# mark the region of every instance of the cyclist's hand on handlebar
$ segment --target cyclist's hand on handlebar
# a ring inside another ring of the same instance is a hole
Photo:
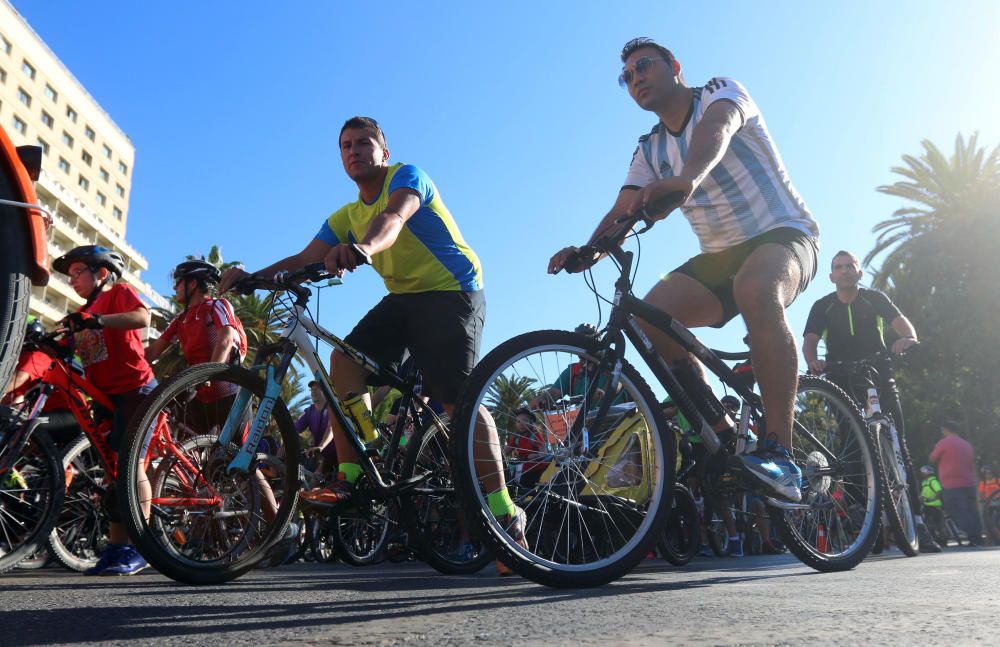
[[[363,245],[357,244],[346,244],[342,243],[333,247],[324,258],[324,264],[328,272],[338,277],[342,277],[345,271],[353,272],[358,266],[370,263],[371,259]]]
[[[680,177],[668,177],[649,184],[636,192],[628,209],[628,215],[635,215],[642,211],[645,207],[672,192],[679,192],[683,195],[683,199],[670,206],[667,210],[661,212],[648,214],[650,219],[657,221],[665,218],[677,207],[684,203],[690,196],[694,189],[694,185],[690,180]]]
[[[808,362],[808,368],[810,373],[814,375],[821,375],[825,371],[826,361],[819,359],[817,359],[812,361]]]
[[[917,340],[909,337],[902,337],[895,341],[892,347],[892,351],[895,355],[900,356],[908,350],[919,343]]]
[[[218,288],[218,292],[220,295],[232,289],[236,283],[250,275],[239,267],[234,267],[229,268],[222,274]]]
[[[581,272],[588,269],[596,263],[600,258],[600,254],[595,248],[588,246],[580,248],[570,246],[558,252],[550,259],[548,270],[549,274],[555,274],[564,269],[569,273],[574,273]]]
[[[551,257],[548,266],[548,273],[555,274],[562,270],[566,261],[566,259],[575,254],[580,250],[574,246],[569,246],[559,251]]]

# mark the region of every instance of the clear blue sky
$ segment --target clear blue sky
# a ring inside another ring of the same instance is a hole
[[[255,269],[305,246],[330,211],[357,197],[339,162],[336,137],[344,120],[357,113],[376,117],[385,129],[393,159],[418,164],[430,174],[484,265],[488,304],[484,351],[519,332],[546,327],[571,328],[581,321],[597,321],[594,300],[580,276],[546,276],[546,260],[559,247],[583,242],[612,202],[622,182],[638,136],[648,131],[657,118],[639,109],[616,84],[621,44],[637,35],[652,36],[675,51],[689,83],[699,85],[716,75],[740,79],[758,102],[796,186],[822,227],[820,274],[788,314],[798,338],[811,302],[831,290],[826,271],[832,253],[842,247],[863,255],[873,246],[872,226],[902,204],[875,192],[875,186],[896,181],[890,170],[904,153],[919,154],[925,137],[949,151],[957,134],[979,131],[982,144],[1000,144],[1000,3],[992,2],[580,2],[443,3],[249,2],[93,3],[14,0],[16,8],[131,138],[137,150],[127,238],[150,260],[147,281],[169,293],[168,271],[185,255],[220,245],[226,258]],[[644,236],[637,290],[642,295],[660,275],[697,252],[697,240],[677,213]],[[323,325],[344,334],[385,291],[369,268],[323,294]],[[740,320],[703,338],[718,346],[737,349],[745,328]],[[604,267],[597,282],[610,290],[611,274]]]

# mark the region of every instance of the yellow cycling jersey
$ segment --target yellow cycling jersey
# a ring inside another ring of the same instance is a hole
[[[482,271],[478,257],[464,240],[452,216],[442,200],[436,187],[424,171],[412,165],[397,164],[390,166],[379,196],[370,205],[361,198],[338,209],[323,224],[315,237],[330,245],[361,242],[373,218],[386,208],[390,194],[399,189],[410,189],[420,197],[421,206],[405,224],[397,239],[390,248],[372,256],[372,263],[391,294],[414,293],[433,291],[475,291],[483,288]]]

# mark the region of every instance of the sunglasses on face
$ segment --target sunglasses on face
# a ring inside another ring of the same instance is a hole
[[[635,61],[633,70],[625,67],[617,79],[621,88],[627,88],[631,83],[636,74],[645,74],[656,61],[661,59],[658,57],[641,57]]]

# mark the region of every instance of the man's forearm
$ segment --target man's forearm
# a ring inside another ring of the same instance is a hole
[[[113,314],[101,315],[101,320],[103,327],[107,328],[127,330],[138,329],[149,326],[150,322],[150,314],[148,310],[144,308],[138,308],[133,311]]]
[[[729,145],[732,135],[740,128],[742,117],[736,107],[719,102],[710,107],[706,117],[695,126],[686,160],[679,176],[691,181],[694,188],[699,185],[722,158]]]
[[[376,254],[387,249],[392,246],[398,237],[404,224],[404,218],[398,213],[386,210],[382,212],[372,220],[364,238],[361,242],[369,256]]]

